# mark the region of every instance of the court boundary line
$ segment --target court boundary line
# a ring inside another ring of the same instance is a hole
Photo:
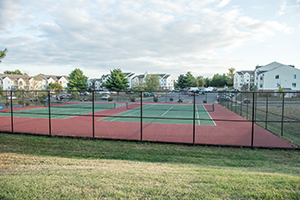
[[[217,125],[210,115],[205,107],[206,106],[203,106],[206,111],[208,115],[215,125],[216,127]]]

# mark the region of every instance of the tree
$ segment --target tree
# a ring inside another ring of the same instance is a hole
[[[9,70],[4,71],[4,74],[11,74],[20,75],[24,75],[21,71],[17,69],[18,70],[13,71],[9,71]]]
[[[3,89],[0,85],[0,96],[4,95],[3,94]]]
[[[205,80],[203,76],[197,76],[195,80],[196,82],[196,86],[199,87],[203,87],[205,84]]]
[[[227,75],[228,77],[227,84],[230,86],[234,85],[233,84],[234,76],[235,72],[235,68],[231,67],[233,68],[229,68],[228,71]]]
[[[226,85],[227,81],[227,78],[225,74],[222,75],[216,74],[215,73],[211,81],[211,85],[217,87],[224,87],[222,86]]]
[[[5,57],[7,52],[7,48],[6,48],[2,51],[0,51],[0,62],[1,64],[1,60]]]
[[[139,79],[139,81],[134,83],[133,89],[139,91],[140,91],[144,90],[146,86],[145,81],[144,83],[142,79]]]
[[[186,75],[187,87],[196,87],[197,86],[195,77],[191,74],[192,73],[188,71]]]
[[[159,79],[160,78],[159,75],[149,74],[147,74],[145,78],[145,87],[146,85],[145,89],[148,91],[154,91],[158,89],[159,89],[160,84]]]
[[[80,69],[77,68],[71,72],[68,77],[69,81],[67,85],[68,85],[68,89],[71,90],[75,89],[78,90],[87,90],[88,86],[87,82],[87,78]]]
[[[52,90],[62,90],[62,85],[58,84],[60,83],[54,82],[56,83],[49,83],[47,87],[47,89]]]
[[[187,86],[187,77],[181,74],[182,75],[179,75],[177,82],[177,86],[180,88],[186,88]]]
[[[122,69],[115,69],[112,71],[110,71],[110,75],[107,80],[106,83],[104,83],[101,85],[109,90],[113,91],[117,91],[119,93],[120,89],[121,90],[127,89],[129,87],[128,83],[129,83],[127,79],[126,78],[125,74],[120,70]]]

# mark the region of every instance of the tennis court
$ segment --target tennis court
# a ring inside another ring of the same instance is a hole
[[[189,124],[189,125],[193,124],[193,109],[194,109],[193,105],[171,104],[147,104],[143,105],[142,109],[143,123],[153,123],[174,124]],[[97,121],[104,121],[127,122],[140,122],[141,118],[141,109],[139,104],[128,104],[127,107],[128,111],[127,111],[101,119]],[[209,114],[206,109],[203,105],[195,105],[195,125],[209,125],[214,126],[216,125]]]
[[[50,107],[51,113],[51,118],[54,119],[64,119],[76,116],[84,115],[92,113],[93,105],[92,103],[73,103],[71,104],[57,104],[53,105]],[[14,110],[13,115],[15,117],[36,118],[49,118],[49,107],[38,107],[36,108],[31,108],[19,110]],[[96,112],[109,109],[113,109],[117,107],[124,106],[126,105],[121,103],[117,104],[112,102],[113,103],[94,103],[94,111]],[[0,116],[6,116],[10,117],[11,115],[10,111],[6,112],[4,112],[0,113]]]

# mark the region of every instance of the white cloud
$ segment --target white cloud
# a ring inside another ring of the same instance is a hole
[[[229,4],[231,0],[180,1],[162,0],[138,1],[130,0],[114,1],[96,0],[98,1],[72,0],[27,1],[11,1],[5,0],[5,6],[0,5],[1,16],[5,16],[5,20],[0,17],[1,26],[3,31],[0,35],[0,40],[10,51],[4,62],[15,66],[17,64],[27,65],[40,70],[50,70],[45,66],[84,67],[90,72],[94,69],[98,73],[108,73],[110,69],[118,67],[127,71],[144,72],[171,72],[178,73],[189,70],[203,69],[207,66],[221,65],[223,59],[213,57],[219,55],[215,52],[226,52],[231,51],[253,40],[262,40],[269,36],[275,35],[277,31],[290,32],[291,30],[287,25],[274,21],[259,20],[245,15],[243,11],[239,6],[228,7],[224,10],[220,9]],[[214,73],[209,69],[205,69],[206,73]]]
[[[282,15],[285,14],[286,10],[286,6],[287,8],[286,4],[286,0],[282,0],[280,7],[280,11],[278,13],[280,17]]]
[[[223,7],[230,3],[231,0],[221,0],[221,1],[218,5],[218,7],[222,8]]]

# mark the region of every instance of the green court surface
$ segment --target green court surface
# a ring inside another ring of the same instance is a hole
[[[70,104],[62,105],[57,104],[51,106],[51,118],[54,119],[64,119],[75,116],[88,114],[93,112],[92,109],[92,103],[75,103]],[[36,108],[13,111],[13,115],[15,117],[38,118],[49,118],[49,107],[39,107],[41,108]],[[123,106],[125,106],[125,104],[103,103],[96,103],[94,104],[95,112],[103,110],[112,109],[116,107]],[[7,112],[5,113],[0,113],[0,116],[11,116],[11,112]]]
[[[143,115],[143,122],[148,123],[155,123],[178,124],[193,124],[193,105],[187,105],[165,104],[148,104],[143,107],[142,111]],[[122,113],[117,114],[113,116],[107,117],[97,121],[106,121],[129,122],[140,122],[141,110],[139,106],[138,108],[132,109]],[[203,105],[196,105],[195,122],[196,125],[210,125],[214,126],[216,125]]]

